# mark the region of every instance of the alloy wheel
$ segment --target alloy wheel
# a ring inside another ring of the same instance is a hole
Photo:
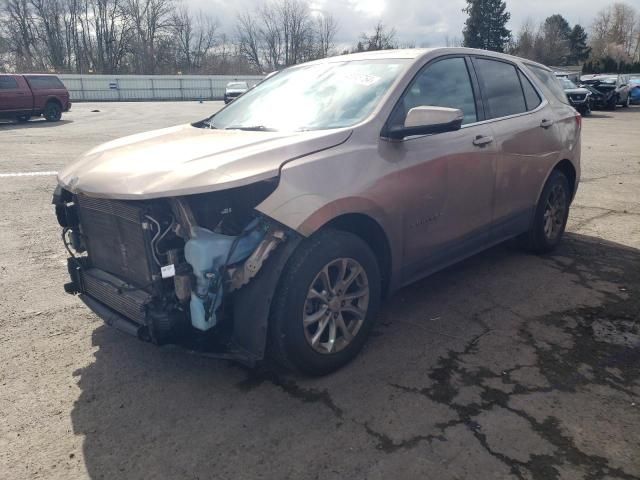
[[[555,185],[551,191],[547,200],[543,217],[544,225],[544,233],[546,238],[551,241],[556,239],[561,233],[564,226],[567,210],[567,197],[565,189],[560,185]]]
[[[310,286],[306,297],[303,314],[303,327],[306,340],[313,350],[322,354],[334,354],[344,349],[354,340],[363,324],[366,317],[369,304],[370,291],[367,275],[364,268],[355,260],[351,258],[338,258],[326,264],[316,276]]]

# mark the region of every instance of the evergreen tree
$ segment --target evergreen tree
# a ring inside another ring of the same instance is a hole
[[[572,30],[566,19],[561,14],[554,14],[546,19],[542,27],[541,36],[542,34],[541,50],[540,52],[541,56],[540,61],[545,64],[554,66],[567,65],[567,60],[570,55],[570,43],[569,38]]]
[[[507,43],[511,37],[511,32],[506,27],[511,15],[506,9],[506,3],[501,0],[467,0],[467,6],[463,11],[468,14],[463,33],[464,37],[464,46],[469,47],[503,52]]]
[[[569,35],[569,43],[570,53],[568,59],[569,64],[574,65],[582,62],[589,58],[591,52],[591,48],[587,46],[587,34],[584,28],[580,25],[576,24]]]

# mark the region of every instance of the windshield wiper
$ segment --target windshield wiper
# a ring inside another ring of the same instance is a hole
[[[259,126],[234,126],[226,127],[225,130],[233,130],[254,131],[261,131],[270,132],[277,131],[276,129],[267,127],[262,125],[257,125]]]

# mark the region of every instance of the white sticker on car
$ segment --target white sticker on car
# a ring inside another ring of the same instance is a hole
[[[161,267],[161,274],[163,279],[171,278],[175,276],[176,273],[174,264],[173,264]]]

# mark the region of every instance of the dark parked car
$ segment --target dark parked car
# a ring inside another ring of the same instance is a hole
[[[0,118],[7,118],[25,122],[33,117],[44,116],[47,121],[55,122],[61,119],[62,113],[70,110],[71,104],[69,92],[59,78],[53,75],[31,75],[1,74],[0,79]]]
[[[224,99],[225,104],[227,104],[234,100],[241,95],[248,91],[249,89],[248,83],[245,81],[240,81],[238,82],[232,82],[228,83],[225,90]]]
[[[593,92],[596,91],[601,95],[594,95],[595,106],[614,110],[618,104],[628,109],[630,102],[628,80],[627,76],[614,74],[601,74],[597,75],[581,76],[581,86],[588,88]]]
[[[566,77],[563,76],[558,78],[562,85],[571,105],[584,116],[589,115],[593,107],[592,91],[588,89],[579,87]]]

